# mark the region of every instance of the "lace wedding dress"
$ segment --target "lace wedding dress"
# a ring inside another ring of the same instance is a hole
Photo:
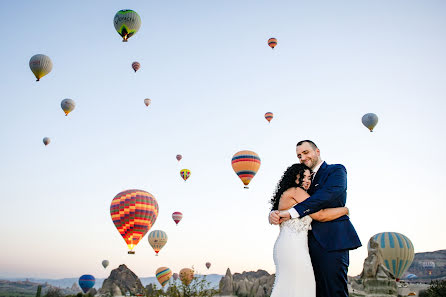
[[[316,297],[316,288],[314,274],[308,248],[308,241],[307,234],[311,226],[312,217],[306,216],[302,218],[291,219],[280,224],[280,233],[275,243],[274,248],[273,255],[276,268],[275,283],[270,297]]]

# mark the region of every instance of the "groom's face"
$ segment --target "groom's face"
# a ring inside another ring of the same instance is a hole
[[[320,156],[320,152],[319,149],[314,149],[310,143],[306,142],[304,142],[304,143],[296,147],[296,150],[297,156],[301,163],[305,164],[307,166],[312,169],[318,164]]]

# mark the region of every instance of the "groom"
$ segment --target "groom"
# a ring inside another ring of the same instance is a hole
[[[316,281],[316,297],[348,297],[347,276],[349,261],[349,250],[360,247],[361,243],[355,230],[347,215],[332,221],[324,222],[312,221],[312,228],[308,234],[308,244]],[[302,217],[313,213],[325,208],[343,207],[346,203],[347,176],[345,167],[339,164],[329,165],[321,160],[320,151],[314,142],[310,140],[304,140],[297,143],[296,149],[298,160],[313,170],[313,180],[308,192],[311,196],[306,200],[296,205],[287,212],[282,212],[283,218],[276,212],[271,212],[269,217],[270,223],[275,224],[288,219]]]

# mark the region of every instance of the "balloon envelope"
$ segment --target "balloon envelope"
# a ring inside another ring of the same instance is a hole
[[[47,56],[42,54],[38,54],[33,56],[32,56],[29,62],[29,66],[31,70],[35,76],[38,82],[43,76],[44,76],[48,74],[52,69],[53,65],[51,59]]]
[[[211,263],[210,262],[206,262],[206,264],[205,264],[207,269],[209,269],[211,267]]]
[[[378,117],[376,114],[372,113],[366,113],[362,118],[362,122],[365,127],[366,127],[371,131],[369,132],[373,132],[374,127],[377,125],[378,121]]]
[[[242,181],[246,189],[249,184],[257,172],[260,166],[261,162],[260,158],[255,152],[246,150],[235,153],[233,157],[231,162],[233,169],[238,176]]]
[[[148,238],[149,243],[157,254],[158,254],[160,250],[164,247],[167,242],[168,238],[167,234],[164,231],[160,230],[154,230],[149,233]]]
[[[173,277],[175,281],[178,279],[179,275],[178,273],[173,273]]]
[[[176,158],[179,162],[182,158],[182,155],[181,154],[177,154],[176,157]]]
[[[414,258],[414,248],[412,243],[409,238],[402,234],[394,232],[382,232],[371,237],[378,242],[380,250],[382,251],[384,262],[383,264],[389,269],[396,278],[400,279],[406,271],[410,266]],[[368,249],[370,249],[370,240],[368,244]]]
[[[274,48],[277,44],[277,39],[275,38],[269,38],[268,40],[268,44],[273,50]]]
[[[139,15],[135,11],[127,9],[118,11],[115,15],[114,20],[114,26],[119,35],[123,38],[123,42],[127,42],[129,38],[135,34],[139,29],[141,25],[141,20]]]
[[[179,275],[180,279],[185,285],[189,285],[193,279],[194,275],[194,270],[193,270],[189,268],[183,268],[182,270],[181,268]]]
[[[43,142],[45,146],[48,145],[51,141],[49,137],[44,137],[43,140]]]
[[[132,63],[132,67],[134,71],[135,72],[139,70],[140,68],[140,63],[135,61],[135,62]]]
[[[152,194],[142,190],[131,189],[118,193],[112,201],[110,208],[110,212],[113,222],[121,235],[124,239],[130,251],[137,245],[142,238],[149,230],[155,222],[157,218],[159,210],[157,201]]]
[[[72,111],[73,111],[76,105],[74,101],[74,100],[67,98],[68,99],[63,99],[61,102],[61,107],[63,111],[64,111],[66,116]]]
[[[90,275],[82,275],[79,279],[79,285],[83,291],[85,293],[86,293],[93,287],[95,283],[95,279],[94,276]]]
[[[188,169],[182,169],[180,172],[181,177],[184,179],[185,182],[190,176],[191,174],[191,171]]]
[[[145,100],[144,98],[144,103],[147,107],[148,106],[151,104],[151,99],[147,98]]]
[[[109,264],[109,261],[107,260],[103,260],[102,262],[102,266],[105,268],[107,268]]]
[[[265,118],[269,123],[273,118],[273,113],[269,112],[268,112],[266,113],[265,114]]]
[[[181,220],[183,218],[183,214],[180,212],[175,212],[173,213],[172,214],[172,218],[175,222],[177,226],[178,224]]]
[[[156,271],[156,277],[163,288],[167,283],[172,275],[172,271],[167,267],[159,267]]]

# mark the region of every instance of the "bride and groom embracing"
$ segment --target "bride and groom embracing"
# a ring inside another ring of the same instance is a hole
[[[349,219],[348,210],[345,206],[346,200],[347,179],[345,166],[339,164],[329,165],[321,160],[320,151],[314,142],[306,139],[297,143],[296,150],[300,164],[294,164],[287,169],[278,184],[275,194],[271,200],[272,208],[269,217],[270,224],[280,225],[280,233],[274,246],[274,260],[276,267],[276,276],[271,297],[348,297],[347,274],[349,262],[349,250],[360,247],[361,243],[355,230]]]

